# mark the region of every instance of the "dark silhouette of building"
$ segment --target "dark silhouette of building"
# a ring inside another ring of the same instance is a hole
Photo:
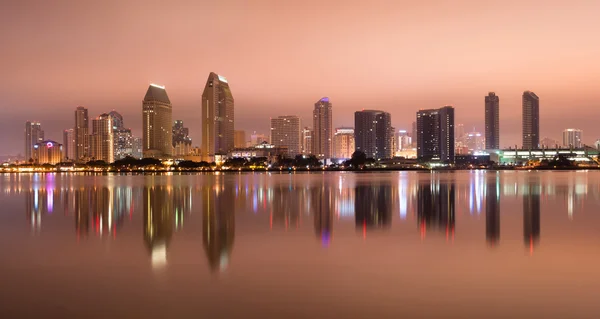
[[[451,106],[446,106],[439,109],[421,110],[417,112],[417,156],[420,161],[429,161],[454,162],[454,108]]]
[[[366,184],[357,184],[355,188],[355,219],[357,229],[361,229],[364,231],[375,228],[381,229],[390,227],[392,219],[392,189],[390,184],[376,184],[372,185]]]
[[[492,180],[488,181],[487,185],[486,196],[486,239],[490,246],[495,246],[499,243],[500,235],[500,191],[499,186],[495,178],[492,182]]]
[[[523,195],[523,216],[524,238],[524,243],[526,247],[529,247],[531,254],[535,246],[539,243],[540,235],[540,210],[541,206],[540,199],[540,191],[539,178],[530,178],[527,183],[525,191]]]
[[[390,113],[376,110],[365,110],[355,112],[355,143],[356,151],[361,151],[367,155],[367,157],[377,159],[385,159],[392,158],[393,154],[393,137],[394,133],[391,126],[391,117]]]
[[[205,187],[202,191],[203,241],[205,250],[211,271],[223,271],[228,268],[233,246],[235,233],[235,194],[231,188],[224,188],[219,182],[213,187]]]
[[[419,226],[423,237],[427,229],[435,229],[446,232],[447,236],[454,233],[455,227],[455,185],[451,182],[449,183],[437,181],[431,183],[419,184],[417,194],[417,213]]]
[[[332,104],[328,97],[323,97],[317,102],[315,104],[313,112],[313,128],[311,142],[312,140],[312,154],[316,156],[320,159],[328,159],[332,157],[333,151],[333,137],[332,114]]]
[[[493,92],[489,92],[488,96],[485,97],[485,149],[500,149],[499,136],[499,97]]]
[[[523,149],[535,149],[539,148],[540,141],[539,110],[539,97],[534,93],[530,91],[524,91],[522,98],[522,139]]]

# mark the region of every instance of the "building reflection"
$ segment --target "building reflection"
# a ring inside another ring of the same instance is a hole
[[[303,201],[305,203],[304,194],[304,189],[294,187],[282,184],[272,188],[272,201],[269,206],[270,208],[270,221],[271,227],[281,227],[287,230],[291,228],[298,228],[300,224],[300,212]]]
[[[310,189],[311,210],[314,217],[314,225],[316,237],[320,239],[323,246],[328,247],[332,238],[335,206],[334,191],[332,188],[321,185],[322,186],[317,186]]]
[[[214,187],[206,187],[201,190],[202,194],[203,237],[203,243],[211,271],[223,271],[228,268],[233,247],[235,232],[235,204],[236,198],[234,190],[230,187],[226,188],[218,178]]]
[[[173,234],[173,219],[174,211],[173,198],[170,197],[170,193],[166,186],[152,186],[150,187],[144,187],[143,194],[143,215],[144,229],[143,234],[146,247],[150,253],[153,267],[161,267],[167,264],[167,250]]]
[[[84,237],[88,236],[89,232],[90,220],[89,216],[90,212],[90,204],[89,191],[85,189],[81,188],[72,191],[73,195],[71,199],[74,204],[74,216],[76,232],[77,238]]]
[[[392,188],[390,184],[381,184],[371,185],[357,184],[355,188],[355,219],[357,229],[362,229],[364,235],[366,235],[366,231],[370,229],[381,229],[390,227],[392,218]]]
[[[497,177],[492,180],[488,180],[486,192],[486,198],[485,202],[486,208],[486,238],[489,245],[493,247],[498,245],[500,237],[500,196],[499,177]]]
[[[529,249],[532,254],[535,247],[539,243],[540,235],[540,211],[541,207],[540,196],[540,189],[539,178],[530,177],[523,194],[523,216],[524,238],[524,243]]]
[[[433,228],[441,231],[445,231],[447,237],[454,236],[455,226],[455,186],[453,182],[441,182],[438,180],[432,180],[430,183],[418,185],[417,201],[418,210],[417,208],[418,222],[422,238],[424,238],[428,230]]]

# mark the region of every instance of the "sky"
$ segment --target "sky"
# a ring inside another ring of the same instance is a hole
[[[584,142],[590,144],[600,137],[600,129],[597,124],[600,104],[600,25],[598,0],[547,1],[378,1],[331,0],[173,1],[36,1],[23,0],[3,3],[0,18],[0,154],[24,153],[24,121],[36,120],[41,122],[47,138],[62,142],[62,131],[74,126],[74,109],[80,105],[87,107],[91,118],[112,110],[120,112],[135,135],[140,135],[142,123],[142,100],[150,82],[165,85],[173,106],[173,119],[183,119],[196,146],[201,142],[201,95],[209,72],[215,72],[228,78],[235,101],[235,128],[268,134],[271,116],[299,115],[305,125],[312,126],[312,108],[321,97],[329,96],[333,104],[333,126],[353,126],[354,111],[365,109],[378,109],[390,112],[395,129],[410,129],[417,110],[451,105],[455,107],[456,123],[463,123],[466,129],[484,130],[484,96],[492,90],[500,97],[501,147],[521,145],[521,94],[530,89],[540,97],[541,136],[559,139],[564,128],[582,128]]]

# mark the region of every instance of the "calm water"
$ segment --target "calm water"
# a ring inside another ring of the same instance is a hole
[[[97,176],[89,175],[0,175],[0,318],[41,317],[116,318],[123,317],[292,318],[387,318],[474,317],[599,318],[600,302],[600,172],[458,172],[452,173],[388,172],[384,173],[242,174]]]

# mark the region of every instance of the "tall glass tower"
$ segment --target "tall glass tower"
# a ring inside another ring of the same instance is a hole
[[[215,161],[215,155],[225,155],[234,148],[234,100],[228,82],[226,78],[211,71],[207,80],[202,96],[202,144],[201,142],[202,160],[210,162]]]
[[[173,151],[172,142],[172,106],[164,86],[160,86],[155,84],[151,84],[148,89],[142,103],[143,109],[143,156],[156,158],[165,157],[170,157]]]

